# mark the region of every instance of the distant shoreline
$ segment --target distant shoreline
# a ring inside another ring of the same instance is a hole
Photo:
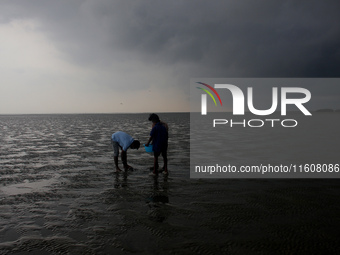
[[[11,113],[5,114],[7,113],[1,113],[0,116],[16,116],[37,115],[125,115],[129,114],[131,115],[136,114],[134,115],[145,114],[149,114],[153,112],[128,113],[130,112],[123,113],[125,112],[120,112],[122,113]],[[310,112],[317,113],[339,113],[340,109],[336,109],[324,108],[325,109],[320,109],[312,111]],[[156,112],[154,113],[161,114],[180,114],[201,113],[199,112],[193,112],[187,111],[189,112],[182,111],[184,112]],[[291,113],[296,113],[300,111],[287,111]],[[233,112],[229,111],[225,113],[231,113]],[[278,111],[273,113],[281,113]],[[218,112],[211,112],[214,113],[220,113]],[[248,110],[246,113],[250,113]]]
[[[132,114],[130,115],[137,114],[149,114],[153,112],[142,112],[140,113],[14,113],[4,114],[0,114],[0,116],[15,116],[32,115],[121,115]],[[158,114],[177,114],[184,113],[188,114],[191,112],[155,112]]]

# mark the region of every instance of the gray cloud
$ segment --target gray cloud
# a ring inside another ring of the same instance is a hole
[[[123,86],[123,90],[146,89],[153,79],[149,76],[146,82],[138,82],[149,74],[134,76],[135,70],[153,70],[168,79],[172,77],[171,81],[164,82],[158,86],[175,86],[188,93],[189,79],[193,77],[339,77],[340,63],[340,51],[338,47],[340,39],[339,27],[340,21],[338,1],[286,1],[282,2],[270,1],[205,1],[201,0],[169,1],[144,0],[138,1],[114,0],[72,1],[8,1],[0,3],[0,22],[5,23],[13,19],[33,19],[39,22],[39,30],[62,52],[67,60],[79,66],[95,70],[109,70],[122,68],[121,73],[126,76],[131,87]],[[106,86],[111,86],[112,82],[109,77],[101,82]],[[160,78],[154,81],[159,84]]]
[[[16,1],[12,6],[10,16],[15,17],[38,18],[42,23],[42,30],[77,62],[86,65],[106,65],[113,61],[124,61],[131,58],[163,65],[188,64],[198,66],[210,66],[203,75],[212,75],[264,76],[338,76],[340,54],[338,47],[340,37],[339,28],[340,16],[339,18],[340,4],[336,1],[287,1],[280,3],[269,1],[199,1],[195,0],[181,1],[156,1],[152,0],[136,1],[120,1],[99,0],[95,1]]]

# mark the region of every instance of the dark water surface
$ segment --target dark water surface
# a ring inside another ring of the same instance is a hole
[[[149,169],[154,158],[142,149],[128,151],[128,162],[136,169],[115,175],[110,138],[113,132],[123,130],[146,143],[151,126],[146,114],[84,115],[28,115],[0,116],[0,254],[336,254],[340,248],[338,234],[340,225],[339,180],[306,179],[290,180],[257,179],[207,180],[189,178],[189,114],[160,114],[161,118],[169,124],[170,133],[169,148],[169,178],[162,175],[157,177],[149,176]]]

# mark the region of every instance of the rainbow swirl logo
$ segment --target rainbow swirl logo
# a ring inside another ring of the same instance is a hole
[[[206,94],[202,94],[201,101],[201,115],[206,115],[207,113],[207,96]],[[211,86],[205,83],[199,82],[195,82],[202,85],[210,89],[217,97],[222,107],[222,102],[220,97],[216,90]],[[217,105],[217,103],[214,96],[209,90],[199,87],[196,87],[201,90],[202,90],[208,94],[211,97],[215,104],[216,107]]]

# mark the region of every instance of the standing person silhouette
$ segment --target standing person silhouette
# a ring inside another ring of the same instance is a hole
[[[152,124],[152,129],[150,133],[150,137],[146,145],[146,146],[150,146],[149,145],[152,140],[154,155],[154,161],[153,172],[152,172],[155,176],[158,172],[158,158],[161,154],[162,155],[164,164],[163,167],[164,172],[163,173],[167,175],[168,174],[167,161],[168,138],[168,125],[165,123],[160,121],[160,120],[157,114],[151,114],[148,121],[152,121],[153,125]]]

